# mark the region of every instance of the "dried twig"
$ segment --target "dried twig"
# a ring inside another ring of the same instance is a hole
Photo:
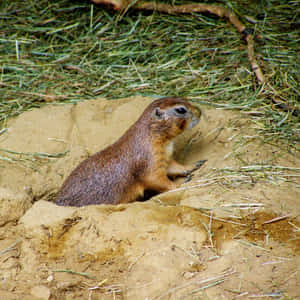
[[[288,214],[286,215],[277,217],[270,220],[264,222],[263,224],[268,224],[283,220],[287,218],[293,214]]]
[[[78,272],[70,270],[62,269],[54,269],[50,271],[55,272],[60,272],[69,273],[71,274],[83,276],[90,279],[95,279],[95,277],[88,274],[89,273],[82,272]]]
[[[163,12],[171,14],[178,13],[203,13],[207,12],[218,16],[222,18],[224,17],[228,19],[231,24],[242,34],[248,46],[248,57],[251,64],[252,69],[256,76],[259,82],[263,83],[265,80],[264,76],[256,60],[254,50],[254,40],[253,31],[242,24],[235,14],[228,9],[223,7],[219,6],[204,4],[196,3],[198,4],[174,5],[170,5],[161,3],[149,2],[142,2],[135,4],[134,8],[146,10],[151,10]]]
[[[13,243],[7,248],[1,251],[0,250],[0,255],[2,255],[9,251],[13,250],[16,245],[21,241],[21,238],[20,238]]]
[[[224,7],[213,5],[197,3],[198,4],[171,5],[163,3],[149,2],[130,1],[126,0],[120,1],[111,0],[113,1],[105,0],[93,0],[93,2],[98,3],[111,4],[115,10],[122,10],[126,11],[129,6],[135,9],[142,10],[158,11],[169,14],[174,14],[201,13],[208,13],[216,15],[222,18],[224,17],[228,19],[231,24],[242,34],[247,44],[248,48],[248,56],[252,69],[260,83],[265,82],[265,78],[262,71],[257,62],[255,57],[254,46],[254,41],[253,30],[244,26],[235,14],[230,10]]]

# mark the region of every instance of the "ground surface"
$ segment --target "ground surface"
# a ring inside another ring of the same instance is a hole
[[[204,115],[199,125],[177,141],[177,157],[180,162],[193,163],[201,159],[207,159],[205,165],[197,171],[191,181],[183,184],[178,190],[156,196],[149,201],[117,206],[93,206],[80,208],[58,207],[51,202],[63,180],[82,159],[112,143],[135,121],[149,102],[149,98],[137,97],[112,101],[98,99],[77,104],[52,105],[26,112],[9,121],[6,132],[1,135],[1,148],[29,154],[20,156],[12,152],[6,154],[10,161],[0,160],[0,299],[298,299],[300,282],[299,265],[299,228],[300,196],[296,173],[299,162],[295,155],[289,154],[277,147],[260,142],[245,114],[203,107]]]

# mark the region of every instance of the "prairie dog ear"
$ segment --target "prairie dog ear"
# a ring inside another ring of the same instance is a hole
[[[159,120],[163,119],[163,117],[165,113],[165,112],[158,107],[156,107],[152,114],[153,117]]]

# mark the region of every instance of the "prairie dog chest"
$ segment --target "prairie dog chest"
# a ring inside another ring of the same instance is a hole
[[[172,141],[167,144],[165,149],[167,158],[170,159],[171,159],[172,155],[173,155],[174,147],[174,142]]]

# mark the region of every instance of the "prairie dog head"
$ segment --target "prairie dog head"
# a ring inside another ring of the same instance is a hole
[[[201,110],[197,107],[191,104],[187,101],[181,98],[163,98],[155,101],[147,108],[152,107],[151,120],[151,131],[162,135],[169,139],[171,139],[182,133],[185,130],[193,128],[199,122],[201,115]]]

